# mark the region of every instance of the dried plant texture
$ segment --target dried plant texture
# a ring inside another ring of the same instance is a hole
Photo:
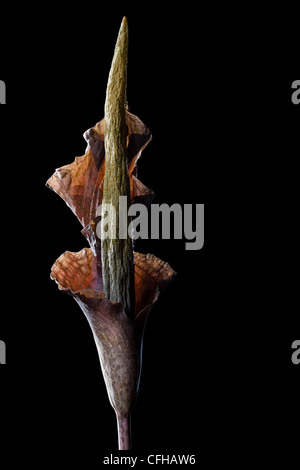
[[[110,401],[119,418],[128,418],[137,396],[141,366],[141,346],[144,327],[150,309],[157,300],[160,294],[176,275],[169,265],[153,255],[146,255],[135,252],[135,272],[134,283],[136,295],[135,310],[133,319],[127,316],[121,303],[109,301],[101,290],[102,286],[99,274],[97,260],[91,249],[86,248],[77,253],[66,252],[58,258],[52,268],[51,278],[57,282],[59,288],[75,298],[85,315],[93,332]]]
[[[70,208],[84,227],[97,217],[97,209],[102,202],[103,196],[103,185],[105,170],[105,152],[104,141],[105,119],[103,119],[84,133],[84,137],[88,145],[85,155],[76,157],[74,162],[63,166],[57,169],[47,182],[46,185],[60,196]],[[130,180],[130,198],[132,202],[138,202],[149,205],[153,199],[154,193],[141,182],[137,177],[137,163],[143,151],[152,138],[150,131],[137,116],[125,110],[125,115],[127,131],[127,153],[128,169]]]
[[[134,306],[134,294],[133,243],[126,230],[127,238],[119,239],[119,196],[126,196],[126,200],[130,202],[130,187],[128,169],[126,141],[127,134],[126,129],[125,110],[127,77],[128,31],[127,19],[124,17],[118,36],[108,80],[105,105],[105,141],[106,167],[104,181],[102,216],[106,214],[105,204],[111,204],[115,209],[116,217],[109,217],[105,230],[117,234],[116,238],[105,237],[102,233],[101,241],[103,286],[106,297],[111,300],[122,304],[127,314],[132,315]],[[127,230],[129,224],[128,215],[125,224]],[[104,223],[101,229],[104,233]]]
[[[93,127],[84,133],[84,137],[88,144],[85,155],[75,158],[74,162],[57,169],[46,184],[62,198],[75,214],[83,226],[82,232],[88,241],[91,248],[85,248],[78,253],[66,252],[57,259],[52,268],[51,278],[57,282],[60,289],[73,297],[84,312],[93,333],[109,398],[117,417],[120,450],[130,450],[130,414],[137,396],[141,367],[141,355],[143,331],[149,311],[167,285],[174,279],[175,273],[169,265],[153,255],[145,255],[133,252],[132,240],[128,238],[123,245],[118,239],[115,246],[104,243],[97,237],[96,228],[100,218],[97,210],[102,203],[113,203],[118,210],[118,196],[123,195],[128,197],[129,203],[138,202],[149,206],[154,195],[137,177],[137,162],[143,150],[151,139],[151,133],[138,117],[125,110],[126,84],[127,44],[127,21],[123,20],[116,47],[108,84],[104,118]]]

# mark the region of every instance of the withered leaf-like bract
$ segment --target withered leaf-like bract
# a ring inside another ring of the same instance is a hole
[[[101,216],[97,212],[98,207],[105,201],[114,205],[117,213],[119,196],[127,196],[129,203],[139,202],[149,206],[153,197],[153,192],[137,179],[137,162],[143,150],[151,139],[150,131],[137,117],[129,112],[126,107],[126,80],[128,33],[127,19],[123,18],[116,45],[107,87],[104,118],[92,128],[85,132],[84,136],[88,145],[85,155],[75,158],[74,162],[57,169],[47,182],[47,186],[52,189],[62,198],[75,214],[83,226],[82,232],[88,241],[91,248],[84,248],[79,253],[66,252],[57,259],[52,268],[51,278],[57,282],[59,288],[74,297],[84,313],[93,333],[109,398],[117,416],[119,445],[119,450],[127,450],[131,449],[130,436],[130,416],[138,391],[141,367],[141,352],[144,327],[150,309],[166,286],[171,282],[175,274],[169,265],[153,255],[134,252],[131,238],[114,240],[98,238],[96,228]]]

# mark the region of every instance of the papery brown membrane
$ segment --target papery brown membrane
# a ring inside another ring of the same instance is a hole
[[[141,367],[141,358],[142,340],[145,323],[150,309],[166,286],[173,280],[175,273],[169,265],[153,255],[146,255],[135,252],[135,287],[136,299],[134,320],[127,316],[121,304],[109,301],[101,291],[102,283],[101,274],[97,260],[91,249],[86,248],[77,253],[66,252],[60,256],[52,267],[51,278],[57,282],[60,289],[73,296],[86,316],[93,333],[108,394],[111,403],[119,419],[128,418],[137,397]]]
[[[97,215],[97,209],[102,202],[103,192],[103,184],[105,169],[105,158],[104,139],[105,119],[101,119],[95,126],[84,133],[84,137],[88,144],[85,155],[75,158],[74,162],[57,169],[47,182],[46,185],[60,196],[72,210],[84,227],[90,223]],[[137,171],[137,162],[140,157],[143,150],[151,140],[152,137],[150,131],[142,122],[138,117],[126,111],[126,122],[128,130],[127,146],[128,164],[128,168],[130,179],[130,191],[131,201],[143,203],[148,206],[153,199],[154,193],[148,188],[136,177]]]

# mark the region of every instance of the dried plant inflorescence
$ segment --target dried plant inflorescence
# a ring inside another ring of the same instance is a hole
[[[145,323],[150,309],[166,286],[173,280],[175,273],[169,265],[153,255],[146,255],[134,252],[131,238],[101,239],[97,237],[96,228],[99,220],[98,207],[107,203],[113,204],[118,210],[119,196],[127,196],[128,204],[138,201],[149,206],[153,197],[153,192],[137,179],[137,163],[142,151],[151,139],[150,131],[139,119],[125,109],[128,36],[127,19],[124,17],[119,33],[108,81],[105,106],[105,118],[84,134],[88,146],[85,156],[76,157],[74,162],[57,169],[46,185],[61,196],[83,225],[82,232],[90,244],[90,248],[85,248],[78,253],[66,252],[57,259],[52,268],[51,278],[57,282],[60,289],[74,297],[87,318],[93,333],[109,398],[117,416],[119,443],[119,450],[130,450],[130,415],[137,396],[140,376],[142,340]]]
[[[126,141],[127,137],[125,113],[126,97],[127,74],[128,38],[128,28],[127,19],[123,18],[117,41],[108,80],[105,105],[105,144],[106,166],[104,179],[103,204],[112,204],[116,209],[116,218],[108,222],[119,228],[119,196],[126,196],[128,202],[130,198],[130,187],[128,171]],[[109,300],[119,302],[124,306],[125,312],[131,315],[134,307],[134,286],[133,279],[134,273],[133,262],[133,250],[132,241],[129,236],[123,239],[118,238],[113,239],[101,237],[102,269],[104,292]],[[117,231],[114,226],[109,228],[113,231]]]

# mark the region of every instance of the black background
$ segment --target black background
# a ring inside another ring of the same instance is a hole
[[[297,163],[300,108],[291,103],[291,84],[298,75],[282,76],[289,59],[266,34],[264,43],[254,43],[250,31],[241,37],[242,25],[235,30],[222,29],[199,12],[177,10],[166,13],[149,8],[144,11],[116,8],[114,13],[90,6],[70,12],[55,11],[39,12],[39,21],[14,26],[3,39],[4,47],[0,77],[7,84],[7,105],[1,107],[2,213],[2,304],[0,322],[0,338],[7,344],[7,365],[1,368],[1,456],[13,461],[99,464],[103,454],[118,447],[114,413],[108,401],[91,332],[82,312],[73,300],[59,291],[49,275],[54,260],[66,250],[79,251],[86,245],[79,222],[62,200],[44,185],[55,169],[84,154],[86,144],[81,134],[103,117],[106,83],[118,29],[124,13],[129,19],[128,99],[131,111],[142,119],[152,131],[153,139],[143,153],[139,165],[139,179],[156,192],[155,203],[205,203],[205,245],[201,251],[185,251],[184,240],[138,240],[136,251],[149,252],[169,262],[178,275],[153,308],[145,332],[142,377],[139,398],[133,414],[133,449],[158,453],[171,451],[198,454],[198,463],[207,456],[213,464],[217,458],[232,463],[241,448],[247,461],[255,456],[257,450],[272,448],[266,457],[285,455],[284,439],[291,455],[297,433],[300,366],[291,364],[291,343],[299,337],[299,317],[295,300],[297,285],[294,270],[298,263],[297,222]]]

